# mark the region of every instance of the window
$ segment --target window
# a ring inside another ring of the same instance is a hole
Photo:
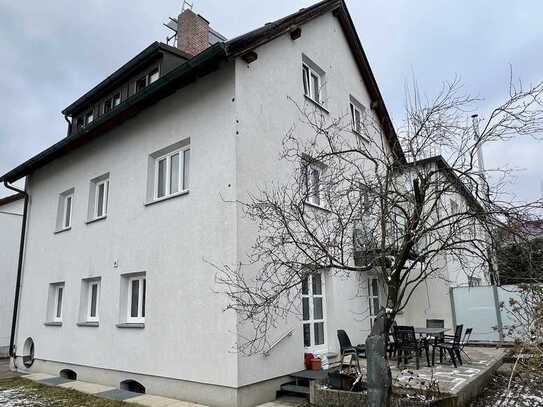
[[[127,310],[128,310],[127,321],[129,323],[141,323],[145,322],[145,312],[146,290],[146,277],[141,275],[140,276],[130,277],[128,279],[128,293],[127,297],[128,301]]]
[[[147,78],[146,76],[137,80],[135,84],[135,93],[136,93],[144,89],[147,85]]]
[[[121,102],[121,95],[122,94],[118,93],[113,96],[113,107],[117,107]]]
[[[79,117],[77,120],[77,128],[78,130],[84,127],[84,117]]]
[[[426,327],[429,328],[445,328],[444,320],[438,319],[427,319],[426,322]]]
[[[85,126],[86,126],[90,124],[94,121],[94,112],[95,111],[91,110],[85,114]]]
[[[104,114],[109,113],[112,109],[113,105],[113,101],[111,98],[104,101],[103,108],[103,112]]]
[[[480,278],[472,277],[468,277],[468,286],[471,287],[477,287],[481,286],[481,280]]]
[[[302,75],[304,94],[308,98],[320,105],[324,105],[325,95],[325,90],[324,86],[325,72],[309,58],[305,55],[302,55]]]
[[[97,322],[98,320],[99,291],[100,283],[97,279],[92,281],[89,281],[88,286],[87,312],[87,321],[92,322]]]
[[[89,209],[89,220],[94,220],[103,218],[107,216],[108,209],[109,189],[109,173],[99,177],[91,180],[90,194]]]
[[[377,277],[369,277],[368,280],[368,293],[369,305],[370,325],[371,329],[373,326],[374,320],[381,307],[380,301],[379,282]]]
[[[357,101],[354,97],[351,96],[350,101],[350,108],[351,118],[352,130],[360,135],[362,132],[365,109],[361,103]]]
[[[304,162],[304,179],[306,198],[307,202],[318,206],[322,206],[322,196],[323,192],[322,187],[322,176],[323,170],[322,165],[314,162]]]
[[[148,75],[148,84],[152,84],[154,82],[159,79],[159,72],[158,68],[154,68]]]
[[[307,65],[303,63],[302,67],[304,90],[304,94],[311,99],[319,104],[323,103],[322,102],[321,97],[321,79],[319,74],[313,70]]]
[[[308,348],[314,351],[325,346],[325,301],[323,273],[316,273],[308,276],[302,283],[302,300],[303,322],[303,327],[304,347]]]
[[[70,229],[71,227],[73,208],[74,193],[74,189],[71,189],[59,195],[59,203],[57,215],[57,231],[62,231]]]
[[[56,287],[55,301],[55,313],[54,320],[57,321],[62,321],[62,306],[63,298],[64,286],[60,285]]]
[[[189,189],[189,176],[190,150],[188,147],[187,149],[177,150],[160,157],[155,160],[155,193],[154,198],[159,199],[180,193]]]

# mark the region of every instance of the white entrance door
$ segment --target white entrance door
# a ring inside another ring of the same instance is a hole
[[[324,279],[322,273],[317,273],[309,276],[302,284],[303,325],[304,348],[309,352],[313,352],[326,351],[326,336],[325,329],[326,325],[325,310],[325,292]]]

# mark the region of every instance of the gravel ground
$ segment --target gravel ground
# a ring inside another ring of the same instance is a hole
[[[9,378],[0,380],[0,406],[5,407],[105,407],[111,407],[130,406],[128,404],[117,401],[111,401],[98,398],[71,390],[57,387],[41,385],[22,378]]]
[[[492,377],[480,396],[472,405],[472,407],[543,407],[543,372],[537,375],[523,376],[516,376],[512,381],[510,393],[508,395],[507,388],[509,380],[509,375],[503,372],[499,372]]]

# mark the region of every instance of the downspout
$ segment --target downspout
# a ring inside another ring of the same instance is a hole
[[[8,184],[8,180],[4,180],[4,185],[6,188],[24,195],[24,203],[22,223],[19,250],[18,265],[17,272],[15,293],[10,340],[9,349],[9,356],[15,360],[16,353],[15,350],[15,335],[17,320],[19,301],[21,282],[23,260],[24,248],[26,229],[28,208],[29,196],[26,191],[17,188]]]
[[[70,136],[72,131],[71,132],[72,128],[72,123],[68,118],[68,116],[64,115],[64,118],[68,125],[67,132],[67,136]]]

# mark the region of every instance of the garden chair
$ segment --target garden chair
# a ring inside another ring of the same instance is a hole
[[[417,339],[413,326],[395,326],[394,329],[395,347],[397,354],[397,366],[400,367],[402,356],[403,354],[404,364],[407,365],[409,356],[413,354],[415,358],[417,371],[420,367],[419,359],[422,355],[422,351],[425,350],[427,364],[430,368],[429,351],[429,346],[428,342],[425,338]]]
[[[464,336],[461,342],[460,346],[460,350],[462,354],[464,354],[471,362],[471,357],[468,355],[464,349],[464,348],[469,342],[473,329],[474,328],[467,328],[464,334]]]
[[[365,345],[360,344],[355,346],[352,345],[348,335],[344,330],[337,330],[337,334],[340,346],[340,350],[342,355],[349,354],[355,354],[359,357],[366,358],[366,352]]]
[[[455,331],[455,336],[447,335],[443,335],[442,339],[436,338],[434,343],[432,353],[432,365],[436,364],[435,363],[435,352],[436,348],[439,349],[440,357],[440,363],[443,363],[443,356],[446,351],[448,353],[455,368],[457,368],[457,364],[456,361],[458,361],[461,366],[463,364],[461,356],[461,348],[463,325],[457,325]]]

